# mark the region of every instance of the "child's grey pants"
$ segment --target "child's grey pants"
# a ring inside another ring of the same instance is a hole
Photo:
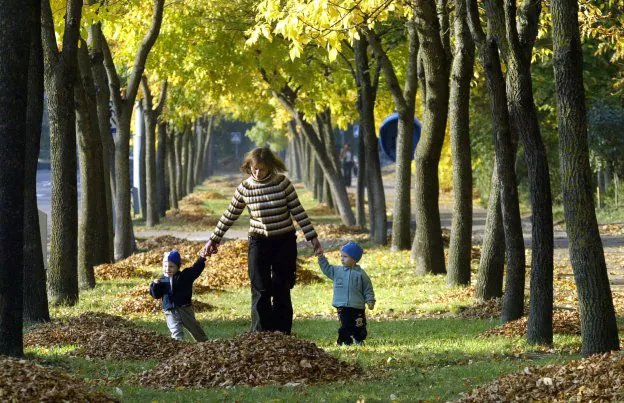
[[[192,305],[188,305],[186,306],[173,308],[172,310],[164,311],[167,325],[171,333],[171,338],[178,340],[184,340],[184,332],[183,328],[186,328],[191,334],[195,341],[200,342],[206,341],[207,337],[200,324],[195,317],[194,311]]]

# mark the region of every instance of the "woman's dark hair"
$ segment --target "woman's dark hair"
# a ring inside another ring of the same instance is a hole
[[[240,167],[241,172],[247,174],[251,174],[251,165],[260,163],[265,165],[271,173],[280,173],[287,172],[287,168],[281,159],[274,155],[272,151],[267,147],[260,147],[252,150],[246,154],[243,163]]]

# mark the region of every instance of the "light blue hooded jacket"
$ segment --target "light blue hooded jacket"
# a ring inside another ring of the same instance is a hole
[[[351,268],[343,266],[331,266],[325,256],[319,256],[318,261],[322,272],[328,277],[333,280],[333,300],[332,305],[337,308],[342,307],[348,307],[360,309],[365,309],[365,304],[375,303],[375,296],[371,280],[358,264]]]

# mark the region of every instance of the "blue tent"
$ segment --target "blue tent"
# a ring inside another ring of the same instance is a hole
[[[398,113],[393,113],[384,119],[380,126],[379,137],[380,146],[382,150],[392,161],[396,161],[396,143],[398,128],[398,123],[399,117]],[[412,160],[413,160],[417,144],[420,138],[421,128],[421,123],[414,117],[413,141],[412,152]]]

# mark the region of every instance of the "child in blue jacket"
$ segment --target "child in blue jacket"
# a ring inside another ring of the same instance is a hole
[[[338,331],[337,344],[351,345],[354,341],[358,344],[365,340],[367,335],[365,309],[365,304],[372,310],[375,304],[375,296],[371,280],[357,263],[361,258],[363,251],[360,245],[354,242],[349,242],[341,248],[341,259],[344,266],[331,266],[322,252],[318,253],[318,262],[323,273],[333,281],[333,300],[332,305],[337,308],[341,326]]]
[[[206,341],[207,337],[200,324],[195,317],[194,311],[191,303],[193,283],[205,269],[205,255],[200,254],[193,266],[180,271],[181,257],[177,250],[164,253],[163,266],[163,276],[153,281],[150,285],[150,294],[155,298],[162,299],[163,309],[168,327],[172,338],[178,340],[184,340],[184,327],[188,330],[196,341],[201,342]]]

